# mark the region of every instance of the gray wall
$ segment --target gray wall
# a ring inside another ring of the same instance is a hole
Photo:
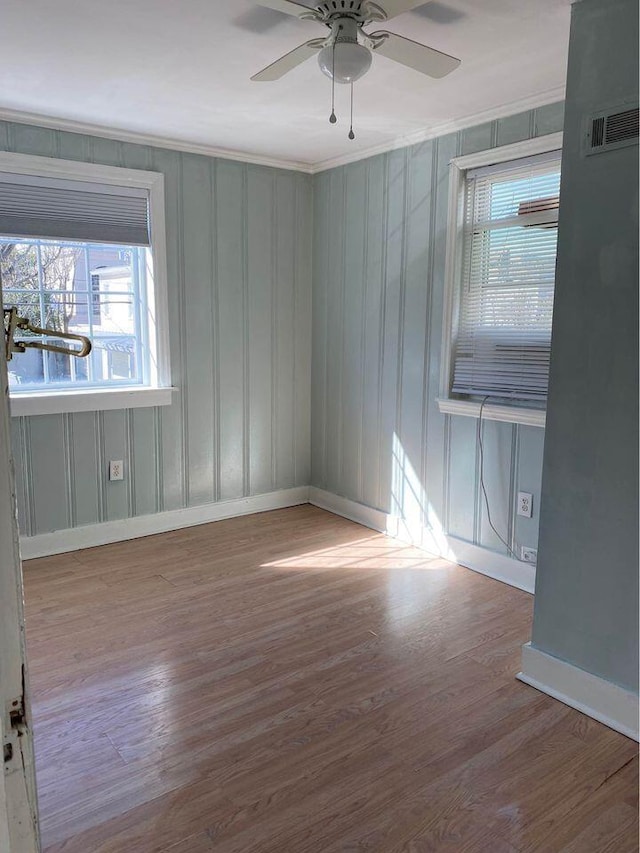
[[[593,111],[619,104],[625,97],[638,97],[638,0],[584,0],[573,7],[568,79],[559,236],[559,246],[543,488],[543,496],[533,638],[532,645],[624,687],[638,689],[638,146],[587,157],[581,152],[585,118]]]
[[[506,551],[489,526],[480,493],[475,418],[440,415],[437,405],[441,351],[449,160],[454,157],[562,130],[563,106],[558,103],[320,174],[314,187],[313,376],[312,409],[312,484],[356,501],[403,516],[411,526],[422,523],[431,527],[436,538],[440,531],[497,551]],[[506,539],[514,544],[536,547],[544,429],[485,421],[484,428],[486,482],[491,501],[491,518]],[[534,519],[515,516],[515,493],[520,490],[534,493]]]
[[[28,535],[250,495],[309,483],[310,342],[312,181],[310,176],[80,135],[0,122],[0,150],[160,171],[165,174],[171,335],[172,381],[179,390],[171,407],[13,419],[13,448],[18,478],[20,527]],[[124,459],[128,475],[123,483],[107,482],[108,459]]]

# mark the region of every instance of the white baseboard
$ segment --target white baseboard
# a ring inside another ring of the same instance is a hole
[[[309,490],[309,503],[411,544],[470,569],[533,594],[535,583],[535,566],[521,562],[457,538],[418,524],[412,524],[405,520],[379,510],[317,488],[312,486]]]
[[[516,676],[519,680],[543,692],[632,739],[639,741],[639,715],[640,711],[639,696],[560,659],[543,652],[528,643],[522,647],[522,671]]]
[[[309,503],[309,488],[304,486],[242,498],[126,519],[82,526],[28,537],[21,536],[20,541],[21,556],[23,560],[63,553],[146,536],[249,514],[257,513]]]
[[[447,539],[454,561],[461,565],[531,594],[535,593],[535,584],[536,570],[535,565],[522,562],[512,558],[448,535]]]
[[[312,486],[309,490],[309,502],[313,505],[363,525],[378,532],[387,533],[387,516],[384,512]]]
[[[316,488],[304,486],[233,500],[73,528],[20,538],[21,555],[23,560],[63,553],[141,537],[244,515],[309,503],[411,544],[493,578],[532,593],[534,588],[535,568],[464,541],[417,526],[412,526],[403,520],[378,510]]]

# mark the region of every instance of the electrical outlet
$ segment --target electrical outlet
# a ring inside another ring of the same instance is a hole
[[[537,549],[532,548],[523,546],[521,548],[521,557],[524,562],[535,564],[537,563]]]
[[[517,515],[528,518],[532,518],[532,512],[533,508],[532,504],[533,500],[533,495],[530,493],[518,492],[517,499]]]
[[[112,460],[109,464],[109,481],[122,481],[124,478],[124,468],[122,460]]]

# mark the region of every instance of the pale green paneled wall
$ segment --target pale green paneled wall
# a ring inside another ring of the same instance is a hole
[[[449,160],[454,156],[561,130],[563,105],[555,104],[328,172],[315,177],[99,138],[0,122],[0,149],[164,172],[166,188],[172,374],[177,391],[172,407],[14,419],[12,424],[21,526],[27,535],[229,499],[309,483],[432,526],[491,548],[502,549],[489,527],[480,498],[474,420],[440,415],[436,405],[440,355]],[[543,430],[491,423],[485,425],[486,472],[494,519],[514,543],[536,545],[538,519],[515,518],[512,508],[518,488],[539,496]],[[123,483],[110,483],[106,475],[108,459],[123,458],[129,475]],[[313,365],[311,357],[311,261],[313,252]]]
[[[449,160],[453,157],[562,130],[563,104],[554,104],[343,167],[318,175],[314,186],[314,245],[312,399],[312,485],[394,514],[494,550],[505,550],[490,528],[481,498],[475,419],[440,415],[437,405],[441,350],[447,216]],[[543,429],[492,422],[484,423],[485,481],[491,501],[491,518],[511,544],[536,546],[544,433]],[[515,494],[520,490],[534,493],[534,519],[515,516]]]
[[[312,191],[312,178],[302,174],[0,121],[0,150],[159,171],[165,174],[172,378],[177,391],[171,407],[12,419],[21,529],[27,535],[241,497],[309,483]],[[123,483],[110,483],[107,478],[108,459],[124,459],[128,475]]]

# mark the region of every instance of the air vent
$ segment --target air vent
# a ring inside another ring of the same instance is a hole
[[[639,133],[639,111],[637,108],[609,116],[606,123],[605,140],[605,144],[608,145],[627,140],[638,139]]]
[[[592,124],[591,139],[591,148],[601,147],[604,143],[605,117],[600,117],[593,120]]]
[[[587,154],[593,154],[638,144],[639,132],[639,109],[635,108],[601,114],[590,117],[589,128],[587,136]]]

